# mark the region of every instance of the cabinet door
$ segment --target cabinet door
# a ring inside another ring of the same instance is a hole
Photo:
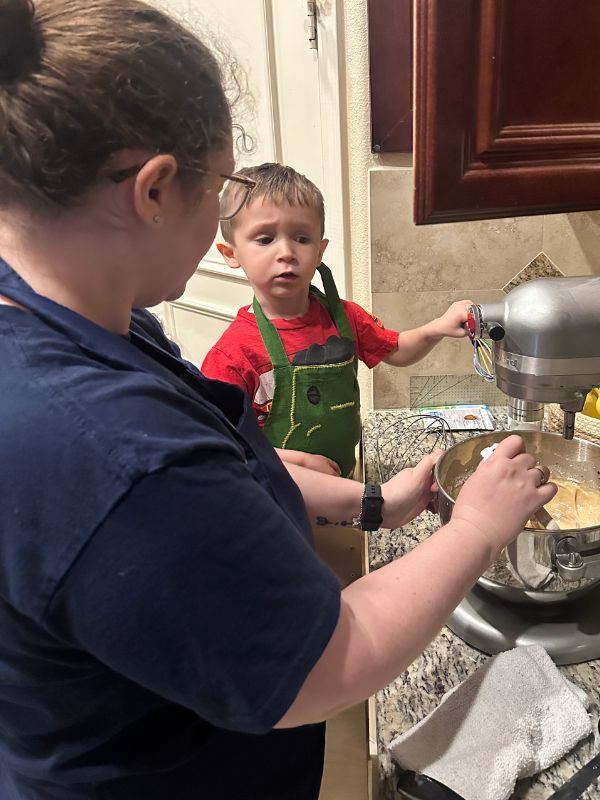
[[[416,224],[600,209],[600,93],[597,86],[600,73],[600,2],[594,0],[415,0],[416,15],[415,216]]]
[[[413,148],[413,19],[412,0],[369,0],[368,11],[370,79],[371,101],[371,131],[372,151],[377,153],[394,152],[411,152]]]

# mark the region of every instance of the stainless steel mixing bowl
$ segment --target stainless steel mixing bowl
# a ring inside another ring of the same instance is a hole
[[[519,602],[548,603],[575,598],[600,582],[600,520],[598,525],[586,528],[551,531],[525,528],[477,582],[489,591],[507,600]],[[580,439],[566,440],[556,433],[517,431],[524,440],[526,449],[541,464],[545,464],[550,468],[552,477],[577,481],[586,486],[600,489],[600,446]],[[443,523],[449,522],[455,501],[463,484],[479,465],[483,449],[509,436],[512,432],[494,432],[474,436],[449,448],[435,465],[435,478],[439,487],[438,510]]]

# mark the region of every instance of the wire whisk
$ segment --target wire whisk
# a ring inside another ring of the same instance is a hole
[[[402,416],[394,414],[393,421],[381,429],[375,441],[375,461],[380,482],[384,483],[404,468],[413,465],[437,448],[445,449],[454,442],[454,436],[447,421],[438,416],[425,414],[410,414]]]
[[[475,372],[481,377],[488,382],[492,382],[495,380],[493,358],[492,350],[487,341],[480,339],[472,339],[473,351],[473,364]]]

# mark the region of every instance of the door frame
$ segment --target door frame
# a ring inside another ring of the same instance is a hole
[[[347,238],[347,203],[345,191],[342,138],[342,121],[340,85],[339,31],[341,27],[341,0],[317,0],[318,56],[318,81],[321,115],[321,147],[323,163],[323,182],[320,188],[327,204],[327,198],[336,197],[340,202],[327,207],[327,235],[330,240],[327,253],[331,262],[340,296],[346,297],[351,283],[351,273],[350,266],[346,259],[349,249]],[[191,311],[229,322],[233,320],[236,312],[227,307],[184,296],[177,300],[163,303],[159,311],[168,331],[175,332],[174,308]],[[248,285],[244,274],[225,272],[222,262],[208,254],[197,267],[195,275],[205,279],[232,281],[239,286]],[[274,34],[274,5],[279,0],[263,0],[267,36],[272,38]],[[274,135],[276,159],[280,161],[282,157],[279,137]],[[277,98],[273,92],[271,98],[273,118],[277,116]],[[307,30],[305,46],[309,47]],[[275,73],[275,64],[268,67]]]

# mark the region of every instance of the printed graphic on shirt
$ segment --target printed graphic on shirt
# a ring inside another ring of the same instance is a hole
[[[292,363],[295,366],[317,366],[327,364],[336,364],[345,362],[354,357],[355,351],[355,346],[353,340],[349,338],[336,336],[333,335],[328,337],[324,344],[312,344],[307,348],[296,353],[293,358]]]
[[[258,416],[259,422],[263,423],[271,409],[275,388],[274,370],[272,369],[261,374],[259,378],[259,384],[253,399],[253,405]]]

